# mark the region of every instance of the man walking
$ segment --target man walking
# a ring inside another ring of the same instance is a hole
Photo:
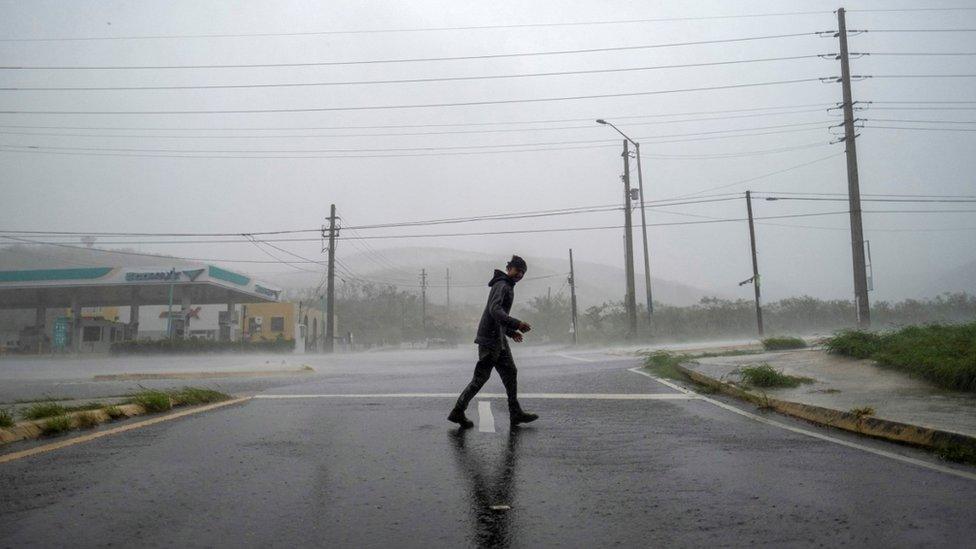
[[[475,341],[478,345],[479,357],[472,380],[461,393],[454,408],[448,416],[448,420],[458,424],[463,428],[471,428],[474,424],[464,414],[469,403],[487,381],[493,368],[497,370],[506,389],[511,423],[513,427],[521,423],[527,423],[538,419],[538,415],[524,412],[517,399],[517,371],[506,336],[517,342],[523,342],[523,334],[531,329],[530,325],[509,316],[514,298],[514,285],[523,278],[527,269],[526,261],[514,254],[504,272],[496,269],[493,277],[489,283],[490,290],[488,300],[479,325]]]

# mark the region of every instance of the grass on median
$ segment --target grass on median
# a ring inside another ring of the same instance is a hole
[[[96,414],[90,411],[85,411],[76,415],[75,418],[78,428],[87,429],[93,428],[100,424],[100,419]]]
[[[925,379],[945,389],[967,391],[976,391],[976,322],[959,325],[941,325],[913,326],[882,334],[858,331],[848,331],[840,332],[827,340],[826,347],[829,352],[859,358],[871,358],[882,366],[903,371],[911,375]]]
[[[775,369],[767,363],[763,363],[758,365],[744,367],[738,370],[743,382],[750,386],[764,388],[793,388],[805,383],[813,383],[813,379],[804,377],[787,375]]]
[[[193,387],[183,387],[183,388],[166,391],[156,390],[145,390],[132,396],[129,402],[140,405],[149,413],[155,413],[167,411],[176,406],[185,406],[205,404],[223,401],[232,398],[228,395],[212,389]]]
[[[63,415],[78,411],[87,411],[100,409],[104,406],[102,403],[94,402],[89,402],[85,404],[73,406],[65,406],[52,402],[40,402],[30,406],[21,413],[22,417],[27,420],[36,420]]]
[[[683,354],[677,354],[666,351],[655,351],[645,356],[644,367],[659,377],[678,380],[686,379],[686,376],[675,367],[680,363],[693,358],[689,355]]]
[[[68,415],[59,415],[47,418],[41,425],[42,434],[49,436],[57,435],[69,431],[71,428],[71,421]]]
[[[107,406],[102,410],[108,415],[110,420],[116,420],[123,419],[127,416],[120,407],[115,405]]]
[[[808,347],[806,343],[803,339],[795,337],[784,337],[772,337],[763,339],[762,344],[765,350],[769,351],[778,350],[799,349]]]

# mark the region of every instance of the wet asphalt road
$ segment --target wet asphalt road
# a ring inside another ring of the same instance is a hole
[[[503,398],[490,398],[494,432],[459,431],[444,420],[454,399],[441,396],[388,397],[368,396],[352,398],[264,398],[0,465],[0,547],[104,546],[285,547],[634,546],[972,546],[976,525],[976,482],[756,422],[701,400],[562,399],[524,398],[522,406],[543,416],[537,423],[511,431]],[[413,393],[457,393],[470,378],[474,348],[440,352],[424,351],[303,359],[317,368],[315,376],[275,379],[270,388],[249,380],[260,396]],[[637,360],[594,352],[571,352],[516,348],[522,393],[679,394],[674,389],[628,370]],[[933,458],[908,449],[819,430],[840,438],[934,462]],[[482,392],[504,393],[495,375]],[[468,414],[478,424],[478,405],[473,402]]]

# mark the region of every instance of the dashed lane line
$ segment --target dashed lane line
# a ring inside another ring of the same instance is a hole
[[[696,400],[701,400],[755,421],[828,442],[878,455],[883,457],[970,480],[976,480],[976,474],[943,466],[914,458],[848,441],[786,424],[760,416],[725,403],[694,392],[669,381],[652,375],[637,367],[627,370],[634,373],[648,377],[664,385],[687,394],[696,395]]]
[[[496,431],[495,426],[495,422],[491,408],[491,402],[487,400],[479,400],[478,404],[479,424],[479,431],[482,432],[494,433]]]

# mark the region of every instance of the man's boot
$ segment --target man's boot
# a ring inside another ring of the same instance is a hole
[[[518,403],[513,404],[515,405],[510,405],[510,421],[512,428],[522,423],[529,423],[538,419],[539,417],[537,414],[529,413],[523,411]]]
[[[455,407],[449,415],[447,419],[452,422],[459,424],[460,427],[464,429],[472,428],[475,424],[467,418],[463,409]]]

